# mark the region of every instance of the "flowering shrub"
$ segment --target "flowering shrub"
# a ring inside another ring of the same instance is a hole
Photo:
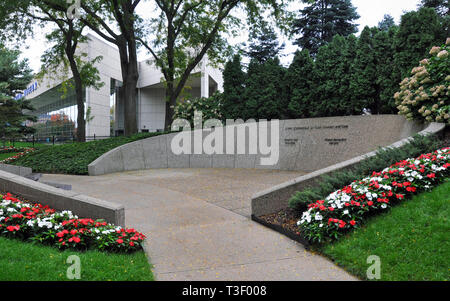
[[[413,68],[411,72],[412,76],[403,80],[400,84],[400,91],[394,95],[399,110],[399,114],[405,115],[408,119],[417,119],[422,121],[435,122],[443,122],[450,123],[450,59],[449,55],[450,49],[450,38],[448,38],[445,46],[439,47],[433,47],[430,52],[431,58],[422,60],[420,66]]]
[[[222,120],[222,94],[218,92],[212,96],[208,98],[200,98],[188,99],[177,103],[174,109],[175,113],[175,119],[182,119],[189,120],[193,126],[194,122],[194,112],[202,112],[203,116],[203,120],[214,119]]]
[[[404,160],[393,165],[380,172],[373,172],[372,176],[354,182],[348,186],[331,194],[324,200],[320,200],[311,204],[298,223],[301,233],[312,242],[320,242],[331,239],[336,239],[348,231],[360,227],[368,215],[384,211],[397,203],[404,201],[414,194],[433,188],[450,174],[450,146],[432,153],[424,154],[417,158]]]
[[[21,148],[16,148],[11,146],[9,147],[1,148],[0,150],[0,154],[7,153],[17,153],[17,154],[13,156],[0,161],[0,163],[4,164],[8,164],[13,162],[18,159],[26,155],[35,151],[35,149],[33,148],[29,148],[25,147]]]
[[[40,204],[33,204],[19,200],[8,193],[5,195],[0,195],[0,235],[12,238],[18,238],[56,246],[60,249],[74,249],[78,250],[97,249],[102,251],[115,252],[131,252],[140,250],[146,237],[142,234],[133,229],[126,229],[109,224],[102,220],[80,219],[69,211],[58,212]]]

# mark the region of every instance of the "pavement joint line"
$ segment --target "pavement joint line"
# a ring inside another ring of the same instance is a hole
[[[246,266],[265,263],[276,263],[276,262],[294,259],[300,258],[298,257],[289,257],[287,258],[283,258],[272,260],[265,260],[261,261],[249,262],[234,264],[216,266],[208,268],[200,268],[184,270],[173,271],[163,272],[157,273],[161,275],[172,274],[187,272],[198,271],[203,271],[219,269],[225,269],[231,267],[235,267]]]

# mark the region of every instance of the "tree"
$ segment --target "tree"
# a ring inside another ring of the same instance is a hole
[[[245,109],[241,114],[241,118],[246,119],[283,119],[286,115],[287,102],[283,97],[283,79],[285,74],[285,70],[280,64],[279,58],[275,57],[261,64],[256,59],[252,59],[249,65],[245,87],[246,87],[244,94],[245,104]]]
[[[272,59],[278,56],[280,52],[284,49],[285,45],[284,43],[280,45],[275,32],[266,21],[262,20],[258,26],[253,27],[253,29],[250,33],[250,41],[249,50],[245,53],[252,59],[256,59],[259,63],[263,63],[269,59]]]
[[[41,70],[37,75],[38,78],[48,77],[62,79],[65,93],[70,88],[74,88],[76,97],[78,113],[77,120],[78,127],[76,134],[78,142],[84,142],[86,135],[86,129],[84,97],[84,88],[89,87],[99,88],[104,84],[100,82],[98,71],[94,65],[101,57],[96,58],[91,61],[86,60],[87,54],[81,53],[77,50],[79,44],[87,41],[87,37],[83,36],[84,24],[70,14],[70,4],[60,0],[48,0],[44,1],[36,0],[18,0],[15,6],[8,8],[13,10],[9,12],[8,16],[10,30],[20,28],[27,34],[33,29],[29,26],[20,24],[28,24],[30,20],[36,21],[46,24],[50,23],[56,25],[56,29],[46,35],[47,41],[54,45],[42,55],[42,66]],[[69,69],[73,77],[68,79]]]
[[[317,55],[315,63],[315,70],[317,87],[314,92],[313,102],[311,106],[311,113],[313,117],[343,116],[355,114],[361,114],[363,108],[360,104],[354,105],[352,102],[352,90],[350,89],[351,77],[351,69],[356,55],[357,43],[357,38],[352,35],[347,37],[335,36],[330,43],[321,47]]]
[[[190,75],[206,55],[211,63],[220,63],[229,49],[224,33],[236,34],[235,30],[242,24],[241,20],[230,13],[239,7],[244,10],[251,25],[260,19],[264,11],[271,8],[273,16],[279,21],[284,21],[283,14],[286,3],[291,0],[273,0],[213,0],[209,1],[199,0],[155,0],[158,12],[157,17],[151,19],[149,31],[156,34],[153,40],[149,34],[146,39],[140,38],[139,40],[153,57],[153,63],[161,69],[165,80],[167,101],[166,108],[165,128],[169,129],[174,115],[174,109],[177,99],[183,90]]]
[[[315,87],[315,83],[314,62],[308,50],[305,49],[301,51],[297,51],[293,60],[286,73],[284,80],[284,97],[288,102],[288,110],[289,118],[307,118],[311,117],[311,106],[313,94]]]
[[[352,4],[350,0],[318,0],[310,4],[300,11],[300,17],[294,23],[292,30],[294,34],[301,35],[295,42],[303,49],[308,49],[312,55],[316,55],[321,46],[331,41],[335,35],[347,36],[358,32],[357,24],[352,23],[359,18],[356,9]],[[303,1],[305,3],[310,3],[311,1]]]
[[[379,105],[375,106],[378,108],[377,112],[381,114],[392,114],[397,112],[395,101],[393,97],[398,88],[398,84],[395,79],[394,72],[395,67],[393,63],[395,54],[393,46],[398,26],[393,26],[387,31],[379,31],[374,37],[373,45],[376,64],[376,71],[377,77],[376,81],[378,98],[379,98]]]
[[[445,17],[443,16],[448,16],[450,7],[449,1],[447,0],[421,0],[419,7],[422,7],[433,8],[440,16]]]
[[[379,108],[378,89],[376,81],[377,77],[376,69],[377,65],[374,48],[374,36],[378,33],[378,28],[369,28],[367,25],[363,30],[358,40],[357,45],[356,56],[352,66],[350,89],[352,90],[352,102],[359,111],[365,108],[370,108],[373,113],[379,113]]]
[[[428,8],[422,8],[417,11],[409,12],[402,16],[400,25],[394,43],[395,56],[394,60],[395,68],[395,76],[396,82],[400,82],[402,78],[407,77],[410,71],[422,58],[426,56],[428,49],[435,45],[437,45],[446,39],[447,35],[445,28],[443,26],[443,19],[438,16],[434,9]]]
[[[46,35],[47,41],[55,45],[47,50],[41,58],[42,63],[42,67],[38,77],[51,76],[54,74],[60,74],[60,68],[63,67],[62,73],[63,85],[66,91],[70,88],[74,88],[75,92],[78,112],[76,138],[78,142],[86,142],[86,126],[84,96],[84,89],[88,87],[100,88],[105,84],[100,81],[99,71],[95,68],[95,63],[102,59],[98,57],[90,61],[86,60],[87,54],[77,52],[78,45],[88,41],[88,38],[82,34],[86,25],[65,13],[53,9],[44,2],[34,0],[34,6],[41,9],[43,16],[30,15],[35,19],[38,19],[44,22],[51,22],[57,25],[57,29]],[[63,3],[60,4],[68,11],[70,6]],[[69,68],[72,75],[71,79],[67,77]]]
[[[232,119],[234,120],[240,118],[244,107],[244,100],[243,96],[245,89],[244,84],[246,76],[242,68],[241,59],[240,55],[235,55],[232,60],[228,61],[223,72],[224,86],[223,100],[222,113],[224,119]]]
[[[30,104],[29,101],[23,98],[15,100],[14,96],[25,89],[33,77],[32,72],[26,60],[19,61],[20,52],[17,50],[10,50],[1,45],[0,46],[0,136],[14,136],[32,133],[33,129],[26,126],[24,121],[35,121],[35,117],[24,113],[24,109],[30,111],[33,109]]]
[[[393,17],[391,15],[387,14],[385,14],[382,21],[380,21],[378,25],[378,29],[382,31],[388,31],[391,27],[395,26],[395,22]]]

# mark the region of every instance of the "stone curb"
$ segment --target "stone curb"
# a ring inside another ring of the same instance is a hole
[[[37,202],[59,211],[70,210],[76,215],[82,218],[103,219],[112,224],[125,227],[125,211],[124,206],[83,195],[72,191],[68,191],[60,189],[47,185],[10,173],[4,171],[0,171],[0,191],[11,193],[32,202]]]

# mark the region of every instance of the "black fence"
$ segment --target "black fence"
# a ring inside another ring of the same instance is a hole
[[[32,145],[34,148],[35,144],[43,144],[56,145],[76,142],[76,136],[36,136],[33,135],[25,137],[3,137],[0,144],[4,147],[7,145],[11,145],[14,147],[16,143],[20,143],[20,142],[33,144]],[[98,136],[94,134],[94,136],[86,136],[86,142],[100,140],[111,138],[117,136]]]

